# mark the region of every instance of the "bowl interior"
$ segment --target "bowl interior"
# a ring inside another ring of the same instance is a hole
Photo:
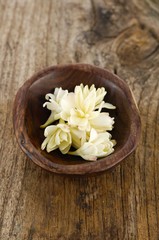
[[[120,81],[113,75],[109,73],[101,74],[97,71],[82,69],[68,67],[66,68],[56,68],[51,71],[46,72],[43,76],[38,76],[37,78],[29,88],[27,94],[27,102],[25,114],[25,125],[29,138],[32,143],[44,157],[48,159],[52,162],[64,165],[86,164],[87,162],[76,156],[64,155],[57,150],[50,153],[41,150],[41,145],[44,139],[44,129],[40,129],[40,125],[44,123],[47,119],[51,112],[42,106],[45,101],[45,95],[48,93],[52,93],[56,87],[61,87],[70,91],[73,91],[75,86],[81,83],[91,86],[94,83],[96,88],[101,87],[105,87],[107,93],[105,97],[105,101],[111,103],[116,106],[116,110],[109,110],[110,116],[115,118],[115,123],[113,131],[111,131],[113,138],[117,141],[117,145],[115,147],[115,154],[125,145],[130,134],[130,129],[132,118],[133,113],[130,102],[124,90]],[[97,160],[101,161],[102,159]]]

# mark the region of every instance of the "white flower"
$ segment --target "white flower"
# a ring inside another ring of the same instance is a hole
[[[44,128],[55,121],[56,120],[60,119],[61,115],[61,109],[62,111],[61,104],[61,103],[64,97],[65,98],[68,94],[68,90],[64,90],[61,88],[55,88],[54,94],[48,93],[50,94],[46,94],[45,98],[47,98],[45,99],[49,101],[47,103],[46,101],[43,105],[43,107],[47,107],[47,109],[51,111],[51,113],[47,121],[40,127]]]
[[[41,146],[42,151],[46,148],[47,153],[59,148],[63,154],[69,153],[69,154],[81,156],[84,160],[95,161],[99,157],[104,157],[110,154],[114,151],[115,140],[111,140],[111,134],[107,132],[113,130],[114,118],[110,117],[108,112],[101,112],[103,108],[113,109],[116,107],[111,104],[104,101],[104,99],[106,92],[104,88],[98,88],[97,90],[93,84],[89,89],[88,85],[84,86],[82,83],[80,86],[76,86],[74,92],[67,93],[69,92],[60,88],[55,88],[54,94],[49,93],[45,97],[48,101],[43,104],[43,107],[47,107],[51,112],[51,113],[46,123],[41,126],[45,128],[44,135],[46,137]],[[71,146],[77,149],[73,152],[69,152]],[[58,120],[57,125],[49,125],[52,123]]]
[[[80,85],[75,87],[75,105],[77,109],[81,111],[85,114],[88,114],[96,109],[100,108],[99,107],[99,106],[103,100],[103,99],[106,94],[106,92],[104,88],[98,88],[97,91],[94,85],[92,85],[89,90],[89,88],[88,85],[84,86],[82,85],[84,84],[80,84]]]
[[[85,112],[89,112],[94,110],[100,108],[100,104],[103,102],[104,103],[102,107],[107,108],[113,109],[116,107],[109,103],[105,103],[103,100],[107,92],[106,92],[104,87],[99,88],[96,90],[94,83],[89,89],[88,85],[84,86],[85,85],[81,84],[80,85],[75,87],[75,94],[76,108],[83,110]]]
[[[75,105],[70,110],[70,117],[67,118],[68,122],[71,126],[78,127],[79,130],[84,131],[90,131],[91,128],[96,126],[100,122],[102,122],[102,127],[98,129],[103,129],[103,131],[107,130],[111,130],[114,122],[112,118],[108,114],[104,114],[100,113],[103,107],[104,108],[108,108],[112,109],[115,108],[112,104],[106,103],[103,100],[106,93],[105,89],[103,88],[98,88],[97,91],[94,85],[92,85],[89,90],[88,85],[84,87],[82,83],[80,86],[76,86],[75,89],[75,93],[74,97],[75,101]]]
[[[111,140],[111,134],[107,133],[109,132],[100,133],[96,133],[98,132],[94,129],[91,129],[89,141],[84,143],[82,146],[75,151],[73,152],[67,152],[72,155],[77,155],[82,157],[83,159],[91,161],[96,161],[98,157],[104,157],[112,153],[114,150],[115,141],[113,140]]]
[[[69,151],[72,143],[72,141],[69,126],[63,123],[60,123],[56,125],[51,125],[45,128],[44,135],[46,137],[41,146],[41,148],[43,151],[46,147],[47,152],[50,152],[58,148],[59,148],[62,153],[65,154]]]

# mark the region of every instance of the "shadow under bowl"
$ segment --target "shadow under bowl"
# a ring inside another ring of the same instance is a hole
[[[35,163],[41,167],[49,171],[62,174],[89,174],[104,171],[111,168],[122,161],[126,157],[135,149],[139,138],[141,127],[139,112],[131,91],[126,83],[121,79],[107,70],[86,64],[75,64],[73,65],[65,65],[49,67],[41,71],[34,75],[28,80],[24,84],[19,90],[15,99],[13,113],[13,122],[15,134],[18,142],[21,148],[26,154]],[[82,84],[90,86],[94,83],[96,88],[103,87],[106,89],[107,93],[105,97],[105,101],[111,103],[116,106],[116,110],[109,110],[110,116],[115,118],[115,123],[113,131],[111,133],[113,137],[117,142],[114,152],[110,155],[93,162],[84,161],[82,158],[75,156],[61,154],[59,150],[54,151],[50,153],[41,150],[41,144],[44,139],[44,129],[40,129],[40,125],[46,121],[51,112],[41,106],[46,101],[44,96],[48,93],[53,93],[55,87],[60,87],[73,91],[75,86]]]

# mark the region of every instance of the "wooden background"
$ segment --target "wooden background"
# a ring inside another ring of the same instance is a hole
[[[149,240],[159,240],[159,85],[159,0],[153,0],[54,0],[0,0],[0,240],[112,240]],[[142,134],[138,148],[134,153],[113,170],[94,177],[71,177],[55,175],[47,172],[34,165],[19,149],[14,136],[12,122],[12,108],[15,95],[18,89],[34,72],[51,65],[70,63],[90,63],[109,69],[124,79],[132,88],[140,110],[142,122]]]

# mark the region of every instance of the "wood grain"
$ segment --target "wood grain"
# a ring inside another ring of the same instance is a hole
[[[148,0],[115,0],[111,1],[105,0],[84,0],[78,1],[68,0],[54,1],[48,0],[44,1],[40,0],[0,0],[0,7],[0,130],[0,210],[0,239],[5,240],[67,240],[76,240],[80,239],[93,240],[104,239],[113,240],[118,239],[123,240],[159,240],[159,128],[159,83],[158,79],[159,73],[159,6],[158,1]],[[82,62],[108,68],[123,78],[130,86],[138,103],[142,122],[142,134],[139,146],[134,154],[113,170],[96,177],[71,177],[53,175],[41,169],[28,160],[19,149],[13,133],[12,118],[12,110],[14,97],[18,89],[34,72],[51,65]]]

